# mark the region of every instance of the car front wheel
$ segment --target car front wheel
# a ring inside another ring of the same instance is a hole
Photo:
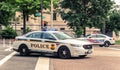
[[[27,46],[23,45],[21,45],[19,49],[20,54],[21,56],[25,56],[29,55],[29,48],[28,50]]]
[[[70,50],[66,47],[60,47],[58,51],[58,55],[59,57],[64,59],[69,58],[71,57]]]

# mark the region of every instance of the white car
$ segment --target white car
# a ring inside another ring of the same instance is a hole
[[[115,39],[106,35],[102,34],[91,34],[87,35],[88,36],[81,38],[77,38],[80,40],[86,40],[94,44],[96,44],[102,47],[102,46],[109,47],[111,45],[115,44]]]
[[[66,33],[58,31],[32,31],[34,32],[30,32],[22,36],[20,36],[16,37],[14,42],[13,45],[13,50],[14,50],[20,53],[20,55],[25,56],[25,55],[29,55],[30,53],[34,52],[38,53],[36,52],[43,54],[48,53],[56,55],[60,57],[61,58],[65,58],[76,57],[80,56],[84,57],[93,52],[92,44],[89,42],[80,41],[76,39],[74,39],[66,34]]]

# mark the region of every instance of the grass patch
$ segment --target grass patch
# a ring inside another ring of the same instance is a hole
[[[120,40],[116,40],[116,44],[120,44]]]

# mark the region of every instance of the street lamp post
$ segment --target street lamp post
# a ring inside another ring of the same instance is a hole
[[[85,38],[86,34],[86,23],[85,19],[86,20],[84,15],[83,22],[84,24],[83,27],[84,32],[83,30],[83,35]],[[85,0],[83,1],[84,7],[84,12],[86,15],[86,9],[85,5],[86,1]]]
[[[53,0],[51,0],[51,29],[53,26]]]
[[[42,15],[43,15],[42,11],[43,7],[43,4],[42,0],[40,0],[41,4],[40,3],[41,9],[41,30],[42,30],[44,26],[43,23]],[[51,29],[53,26],[53,0],[51,0]]]
[[[40,3],[41,11],[41,30],[43,30],[43,24],[42,13],[42,7],[43,9],[42,5],[43,7],[42,2],[43,4],[42,0],[40,0],[41,4]]]

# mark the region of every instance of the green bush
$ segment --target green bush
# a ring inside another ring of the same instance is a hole
[[[27,26],[26,33],[33,31],[28,27]]]
[[[17,35],[16,31],[10,26],[8,26],[0,32],[1,37],[7,39],[12,39],[16,37]]]
[[[83,30],[81,26],[80,30],[76,30],[74,31],[75,33],[76,38],[77,37],[81,37],[83,33]]]
[[[116,44],[120,44],[120,40],[116,40]]]

